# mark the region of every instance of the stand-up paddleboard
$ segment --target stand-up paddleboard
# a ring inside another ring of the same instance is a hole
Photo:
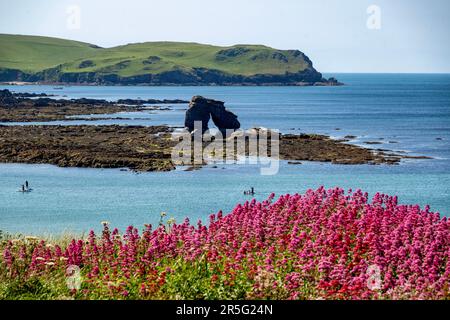
[[[24,193],[28,193],[32,191],[34,189],[30,188],[29,189],[21,190],[23,189],[16,190],[19,192]]]

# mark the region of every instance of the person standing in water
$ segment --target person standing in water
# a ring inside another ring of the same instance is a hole
[[[247,191],[244,191],[244,195],[254,195],[255,194],[254,189],[254,187],[251,187],[251,189]]]
[[[28,181],[25,181],[25,187],[28,191],[29,188],[29,184]]]
[[[22,183],[22,192],[25,192],[25,187]]]

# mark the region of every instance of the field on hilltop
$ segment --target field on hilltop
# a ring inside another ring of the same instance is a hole
[[[116,83],[135,84],[139,83],[158,84],[219,84],[223,83],[234,84],[244,83],[255,84],[286,83],[292,84],[298,82],[310,83],[323,82],[321,74],[314,69],[308,57],[298,50],[280,50],[261,45],[237,45],[224,47],[195,43],[173,42],[149,42],[130,44],[108,48],[102,48],[95,45],[76,41],[44,37],[0,34],[0,81],[60,82],[75,83]]]
[[[75,59],[92,54],[99,49],[94,46],[86,43],[68,40],[46,37],[28,36],[16,35],[0,34],[0,68],[18,69],[23,71],[32,72],[41,71]]]
[[[187,69],[192,68],[207,68],[235,74],[252,75],[260,73],[275,74],[282,74],[286,72],[296,72],[305,70],[309,65],[303,58],[295,57],[293,52],[276,50],[268,47],[255,45],[238,45],[230,47],[222,47],[192,43],[164,42],[145,42],[147,43],[132,44],[95,51],[92,55],[85,58],[93,63],[86,67],[84,71],[116,72],[122,75],[130,76],[149,72],[154,73],[171,70],[175,68]],[[64,70],[75,72],[80,70],[81,59],[64,64]]]

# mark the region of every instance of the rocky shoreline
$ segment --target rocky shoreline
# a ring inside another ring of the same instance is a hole
[[[280,139],[280,158],[284,160],[305,161],[309,161],[330,162],[334,164],[356,165],[357,164],[398,164],[404,156],[360,147],[345,143],[348,140],[335,140],[323,135],[309,134],[294,135],[290,134],[288,135],[282,135]]]
[[[111,114],[121,112],[133,112],[147,110],[170,110],[170,107],[154,106],[145,106],[149,104],[177,104],[188,103],[189,101],[178,99],[166,99],[162,100],[156,99],[120,99],[113,102],[105,100],[80,98],[82,99],[54,99],[45,94],[35,94],[13,93],[8,90],[0,90],[0,122],[44,122],[62,120],[70,121],[73,120],[90,120],[88,119],[76,117],[78,115],[92,115]]]
[[[137,171],[172,171],[178,163],[174,163],[171,158],[172,149],[176,143],[172,138],[172,130],[165,126],[155,126],[151,127],[110,125],[106,126],[91,126],[87,125],[73,126],[0,126],[0,162],[9,163],[51,164],[63,167],[120,168],[127,168]],[[279,155],[281,160],[330,162],[336,164],[398,164],[404,156],[387,154],[337,141],[325,136],[301,134],[303,135],[281,135]],[[236,152],[228,155],[225,148],[223,154],[216,155],[214,160],[225,159],[237,156]],[[204,149],[208,143],[203,144]]]
[[[173,87],[196,86],[211,86],[248,87],[254,87],[259,86],[263,87],[270,86],[295,86],[299,87],[320,86],[343,86],[346,84],[333,78],[328,79],[324,78],[319,81],[309,81],[292,78],[285,82],[276,77],[271,78],[255,77],[248,80],[244,78],[242,82],[225,79],[215,80],[218,82],[208,82],[204,80],[192,80],[192,82],[185,82],[181,83],[173,82],[164,82],[160,80],[148,80],[138,77],[130,78],[124,78],[114,81],[109,81],[99,77],[95,82],[91,82],[49,81],[29,81],[25,82],[13,81],[0,81],[0,85],[41,85],[64,86],[149,86],[164,86]]]
[[[51,164],[63,167],[116,168],[128,168],[138,171],[168,171],[175,168],[171,161],[171,150],[172,142],[170,136],[169,128],[164,126],[146,127],[122,126],[112,125],[110,126],[0,126],[0,162],[11,163]]]
[[[199,167],[212,161],[222,161],[226,159],[236,159],[240,156],[272,156],[270,148],[271,138],[267,141],[268,149],[251,154],[249,146],[250,142],[275,133],[262,128],[246,130],[241,130],[237,116],[225,107],[223,102],[194,95],[186,112],[185,125],[190,140],[194,138],[196,129],[193,122],[198,121],[203,124],[200,136],[208,135],[208,125],[210,118],[224,138],[205,139],[201,142],[202,152],[208,148],[211,141],[222,143],[222,148],[211,157],[194,162],[192,157],[185,164],[172,159],[172,152],[178,141],[173,138],[174,129],[163,125],[147,127],[141,126],[97,125],[26,125],[0,125],[0,162],[35,163],[52,164],[63,167],[122,168],[127,168],[137,171],[171,171],[178,165],[191,165]],[[187,103],[183,100],[124,99],[114,102],[92,99],[52,99],[44,94],[15,94],[5,90],[0,90],[0,122],[35,122],[62,120],[92,120],[77,117],[77,115],[109,114],[118,112],[152,110],[168,110],[170,107],[148,106],[150,102],[169,103]],[[323,135],[309,134],[277,134],[279,141],[279,153],[272,157],[287,161],[291,164],[301,164],[301,161],[312,161],[329,162],[335,164],[397,164],[404,158],[426,158],[396,154],[384,149],[370,149],[346,143],[349,139],[335,140]],[[238,137],[243,135],[245,149],[234,147],[231,151],[226,149],[231,139],[235,139],[231,145],[236,146]],[[230,136],[225,134],[229,130],[234,133]]]

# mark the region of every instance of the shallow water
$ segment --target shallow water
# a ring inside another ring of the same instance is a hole
[[[227,213],[237,203],[250,199],[241,192],[253,186],[257,192],[256,198],[263,199],[273,192],[277,194],[300,192],[323,185],[329,187],[360,188],[372,194],[378,191],[398,195],[401,203],[430,204],[432,209],[450,217],[450,75],[363,75],[342,74],[334,76],[347,84],[342,87],[91,87],[74,86],[55,91],[51,86],[1,86],[17,91],[54,93],[72,98],[79,97],[99,98],[113,100],[124,98],[188,99],[197,94],[226,101],[226,105],[238,115],[243,127],[263,126],[291,133],[308,132],[328,134],[338,138],[347,135],[359,136],[353,143],[364,145],[364,141],[379,141],[383,143],[369,147],[407,151],[411,154],[432,156],[434,160],[404,160],[400,166],[373,166],[369,165],[347,166],[305,162],[301,165],[289,165],[283,162],[278,175],[262,176],[257,165],[220,165],[190,172],[179,170],[167,173],[148,173],[138,174],[116,170],[62,168],[46,165],[0,164],[0,229],[12,232],[35,233],[58,233],[64,231],[81,232],[101,228],[100,221],[107,220],[114,226],[123,228],[130,224],[141,227],[145,223],[157,223],[162,210],[179,222],[188,217],[193,221],[207,218],[209,214],[222,209]],[[171,105],[176,110],[134,115],[137,120],[118,120],[84,121],[88,124],[112,123],[152,125],[157,124],[182,125],[186,105]],[[27,194],[16,192],[25,179],[30,182],[35,191]]]

